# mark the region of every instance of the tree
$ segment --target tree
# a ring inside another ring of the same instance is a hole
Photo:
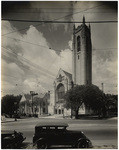
[[[118,96],[117,95],[105,94],[105,99],[104,104],[105,102],[106,110],[107,114],[105,115],[110,115],[111,112],[111,115],[117,114],[117,109],[118,103],[117,105]]]
[[[16,96],[12,95],[5,95],[3,98],[2,96],[1,105],[2,114],[7,114],[11,116],[13,115],[15,111],[17,111],[19,107],[19,103],[21,98],[21,95]]]
[[[103,107],[104,101],[104,94],[97,86],[93,85],[76,85],[76,86],[68,91],[67,92],[65,96],[65,106],[66,108],[70,108],[75,111],[75,118],[78,118],[78,113],[79,109],[83,103],[84,103],[87,108],[91,109],[96,112],[100,116],[102,112],[104,105]]]
[[[100,118],[103,113],[104,116],[105,110],[105,106],[104,104],[105,100],[103,91],[100,90],[97,86],[93,85],[85,85],[85,87],[83,89],[82,94],[82,98],[84,103],[87,108],[91,109],[99,115]]]

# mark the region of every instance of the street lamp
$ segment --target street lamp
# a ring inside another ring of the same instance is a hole
[[[15,108],[14,112],[15,116],[15,121],[17,121],[16,114],[17,116],[17,102],[14,102]]]

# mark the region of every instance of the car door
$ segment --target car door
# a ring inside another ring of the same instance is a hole
[[[62,140],[61,136],[62,137],[61,133],[59,133],[56,126],[51,126],[53,127],[47,127],[47,140],[50,145],[57,145],[61,143],[61,138]]]
[[[64,127],[57,127],[55,134],[56,136],[56,143],[60,145],[65,145],[66,143],[66,131]]]
[[[74,141],[74,137],[75,138],[72,133],[73,132],[69,132],[68,129],[67,131],[65,127],[58,127],[56,134],[57,140],[57,144],[62,145],[72,145]]]

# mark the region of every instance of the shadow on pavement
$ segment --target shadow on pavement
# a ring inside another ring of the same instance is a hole
[[[19,149],[37,149],[37,147],[35,145],[34,147],[32,143],[24,142],[23,141],[21,148]],[[54,145],[48,148],[49,149],[71,149],[73,147],[69,146],[61,145],[60,147],[59,145],[55,146]]]
[[[32,143],[24,142],[23,142],[20,149],[37,149],[37,148],[35,145],[34,147]],[[101,146],[95,146],[92,148],[89,149],[118,149],[116,146],[112,145],[105,145]],[[72,149],[72,147],[70,146],[61,145],[60,147],[60,145],[54,146],[54,145],[48,148],[49,149]],[[75,147],[75,149],[76,149],[76,148]]]

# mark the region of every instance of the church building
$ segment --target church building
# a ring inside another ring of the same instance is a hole
[[[52,96],[50,97],[54,99],[53,109],[54,111],[52,112],[53,114],[62,115],[64,116],[71,115],[71,110],[66,110],[66,108],[64,108],[64,101],[63,97],[66,92],[67,91],[72,88],[72,83],[75,87],[75,85],[81,85],[92,84],[92,50],[91,37],[91,33],[90,24],[88,27],[85,23],[85,19],[83,16],[83,21],[81,25],[76,28],[74,24],[73,32],[73,36],[72,51],[72,74],[69,73],[64,70],[60,69],[56,78],[54,82],[54,96]],[[79,113],[86,114],[90,113],[91,112],[87,110],[83,104],[81,109],[80,107]]]

